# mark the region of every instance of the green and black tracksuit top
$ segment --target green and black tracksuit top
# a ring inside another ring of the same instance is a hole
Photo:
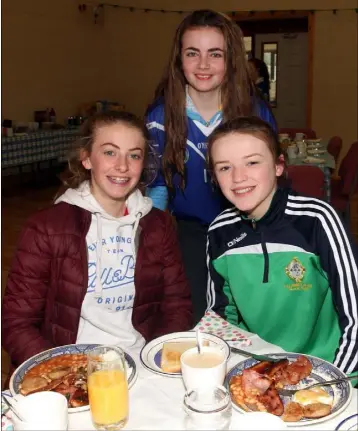
[[[258,221],[246,219],[235,207],[224,211],[211,223],[208,232],[208,257],[209,275],[207,296],[208,308],[214,310],[228,321],[244,329],[257,334],[266,341],[280,346],[287,351],[313,355],[331,362],[348,374],[358,370],[358,346],[357,335],[358,327],[357,308],[358,296],[357,265],[358,257],[357,248],[345,230],[335,210],[327,203],[318,199],[300,196],[288,189],[277,188],[268,212]]]

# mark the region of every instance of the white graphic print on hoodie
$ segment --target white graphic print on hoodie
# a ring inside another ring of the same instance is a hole
[[[134,279],[134,272],[139,235],[139,224],[140,218],[148,214],[152,207],[151,199],[144,197],[139,190],[134,191],[129,197],[126,203],[128,215],[118,218],[109,215],[100,205],[91,193],[89,184],[86,180],[78,189],[68,189],[55,203],[64,202],[86,209],[92,213],[92,220],[86,238],[88,257],[88,288],[82,306],[76,343],[95,343],[117,345],[125,347],[141,348],[145,340],[139,332],[135,330],[132,324],[132,312],[135,294]]]

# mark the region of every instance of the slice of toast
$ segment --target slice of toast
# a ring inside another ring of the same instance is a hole
[[[164,372],[171,373],[177,373],[181,371],[181,367],[180,358],[183,353],[187,350],[196,346],[196,341],[192,341],[174,342],[170,342],[164,343],[162,351],[161,360],[161,368]],[[209,342],[206,340],[203,341],[203,346],[209,346]]]

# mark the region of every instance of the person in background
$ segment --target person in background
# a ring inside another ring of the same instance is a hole
[[[256,117],[233,119],[219,126],[209,138],[208,153],[208,164],[223,193],[233,206],[216,217],[209,227],[208,238],[208,258],[210,275],[208,286],[208,309],[212,309],[233,324],[258,335],[266,341],[278,345],[286,351],[313,355],[333,363],[345,373],[358,372],[358,295],[357,248],[333,207],[321,200],[299,195],[289,189],[277,187],[277,178],[284,172],[284,163],[276,133],[267,124]]]
[[[192,304],[177,242],[177,235],[170,215],[152,207],[152,201],[142,195],[138,188],[139,184],[146,184],[153,173],[150,168],[149,136],[145,124],[132,114],[124,112],[107,112],[95,115],[87,120],[68,160],[69,168],[64,178],[66,190],[52,206],[33,215],[23,229],[8,278],[2,309],[2,345],[9,354],[13,364],[18,365],[37,353],[56,346],[78,343],[93,343],[118,345],[126,349],[140,349],[145,342],[164,334],[192,329]]]
[[[268,69],[266,64],[263,60],[252,57],[248,60],[249,66],[250,76],[256,87],[266,101],[269,102],[270,98],[270,79]]]
[[[180,246],[182,253],[185,269],[191,289],[195,322],[199,321],[205,312],[207,279],[206,256],[207,227],[225,206],[226,201],[218,190],[213,187],[205,162],[208,137],[223,120],[246,115],[257,115],[275,126],[275,121],[265,102],[256,95],[255,87],[250,80],[241,30],[237,24],[224,14],[208,10],[197,10],[186,16],[177,29],[174,39],[168,65],[163,78],[156,89],[154,101],[147,111],[146,116],[147,125],[156,150],[160,153],[162,164],[160,174],[147,190],[147,195],[151,197],[155,206],[164,210],[168,209],[176,219]]]

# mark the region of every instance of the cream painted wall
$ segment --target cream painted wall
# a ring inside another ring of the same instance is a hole
[[[166,63],[174,30],[184,15],[177,14],[147,13],[137,11],[132,12],[120,9],[106,9],[102,22],[94,26],[91,7],[82,15],[77,10],[78,0],[3,0],[2,59],[2,87],[3,91],[2,116],[20,120],[31,120],[34,110],[54,106],[61,121],[72,113],[80,103],[97,99],[116,100],[125,104],[127,108],[141,115],[152,96],[153,91]],[[344,11],[340,9],[357,7],[356,0],[271,0],[269,8],[266,0],[241,0],[240,10],[294,9],[337,8],[338,12],[335,16],[330,12],[316,12],[315,17],[313,79],[312,127],[325,138],[338,133],[344,138],[345,151],[357,135],[357,14],[353,11]],[[185,10],[208,7],[224,11],[237,10],[237,0],[132,0],[125,3],[133,6]]]

